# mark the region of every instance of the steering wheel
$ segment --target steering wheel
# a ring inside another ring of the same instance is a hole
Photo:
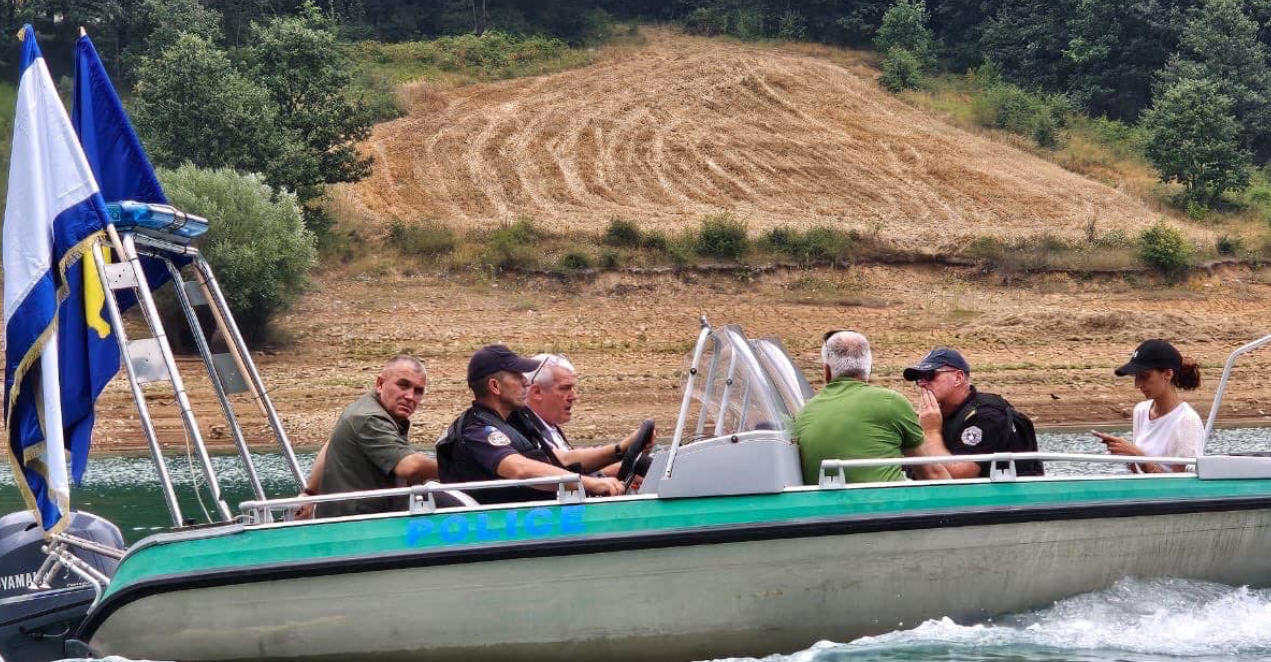
[[[637,474],[637,462],[641,455],[644,448],[649,442],[654,432],[654,420],[646,419],[640,425],[636,433],[633,443],[626,449],[616,478],[624,484],[623,494],[628,491]]]

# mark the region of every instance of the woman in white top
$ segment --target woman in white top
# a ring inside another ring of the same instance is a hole
[[[1204,433],[1204,426],[1197,412],[1180,397],[1179,390],[1195,390],[1200,384],[1199,366],[1195,361],[1184,358],[1169,342],[1153,338],[1142,343],[1131,356],[1128,363],[1115,371],[1116,376],[1134,375],[1134,384],[1148,399],[1136,405],[1133,414],[1133,441],[1095,431],[1094,435],[1106,444],[1110,453],[1119,455],[1195,457]],[[1146,473],[1178,472],[1186,470],[1186,464],[1141,463],[1130,465],[1131,471]]]

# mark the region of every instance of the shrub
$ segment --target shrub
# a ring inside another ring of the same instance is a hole
[[[606,270],[616,270],[622,267],[624,255],[619,251],[610,249],[601,252],[598,263],[600,268]]]
[[[308,284],[307,273],[316,261],[315,236],[304,227],[300,208],[294,195],[286,192],[277,193],[265,183],[260,175],[237,173],[227,168],[206,170],[186,165],[174,170],[159,169],[158,176],[173,205],[179,209],[209,218],[211,222],[208,234],[200,240],[200,250],[215,270],[229,305],[244,337],[250,341],[265,340],[271,319],[291,306]]]
[[[1209,207],[1204,203],[1193,199],[1186,201],[1186,212],[1189,218],[1195,221],[1200,222],[1206,221],[1210,217],[1211,211]]]
[[[965,250],[966,255],[992,263],[996,262],[1001,259],[1005,252],[1006,248],[1002,241],[996,237],[988,236],[979,236],[972,240]]]
[[[583,271],[592,268],[592,263],[591,258],[585,253],[578,251],[570,251],[563,254],[558,261],[558,265],[561,270],[569,272]]]
[[[654,252],[667,253],[670,242],[665,232],[658,230],[653,231],[645,232],[641,238],[640,246],[644,249]]]
[[[1033,130],[1032,137],[1037,144],[1042,147],[1048,149],[1055,149],[1059,147],[1059,131],[1054,121],[1050,117],[1042,116],[1038,120]]]
[[[990,60],[970,72],[970,78],[978,85],[984,88],[989,88],[1003,83],[1003,75],[1000,67],[994,62]]]
[[[1112,230],[1098,237],[1091,242],[1094,246],[1105,248],[1129,248],[1135,243],[1121,230]]]
[[[456,234],[452,229],[436,221],[429,219],[418,225],[409,225],[397,220],[393,221],[388,230],[388,241],[405,255],[430,257],[448,254],[454,250],[458,242]]]
[[[393,82],[381,72],[368,69],[364,69],[351,85],[351,93],[358,101],[373,122],[379,123],[398,118],[406,114],[406,107]]]
[[[798,230],[787,226],[778,226],[765,231],[759,240],[765,249],[794,256],[801,246],[802,237]]]
[[[684,266],[693,262],[699,245],[699,237],[692,229],[687,229],[676,234],[668,239],[665,253],[672,263],[677,266]]]
[[[807,232],[803,240],[802,252],[805,258],[810,261],[829,261],[837,263],[849,260],[853,241],[848,234],[835,228],[819,226],[811,229]]]
[[[695,252],[699,255],[721,259],[738,260],[749,252],[749,242],[746,225],[743,221],[738,220],[727,214],[704,217],[696,238]]]
[[[505,224],[489,233],[483,258],[487,264],[498,270],[516,269],[530,267],[537,262],[537,244],[541,234],[529,219],[523,219],[513,223]]]
[[[893,93],[898,93],[907,89],[916,89],[921,86],[922,76],[922,65],[918,57],[906,49],[897,47],[888,51],[883,63],[880,81],[884,88]]]
[[[1190,250],[1181,232],[1163,223],[1158,223],[1139,235],[1138,250],[1140,259],[1143,263],[1168,275],[1180,274],[1187,266]]]
[[[1216,238],[1215,245],[1216,252],[1220,255],[1232,256],[1238,254],[1243,248],[1243,239],[1239,236],[1232,236],[1224,234]]]
[[[972,100],[972,112],[977,123],[986,127],[1002,129],[1012,133],[1033,138],[1042,147],[1053,148],[1059,146],[1059,131],[1067,125],[1067,117],[1071,111],[1067,98],[1061,95],[1045,96],[1028,92],[1014,85],[1000,84],[991,87]]]
[[[611,246],[626,248],[638,248],[641,244],[641,233],[638,227],[631,221],[615,217],[610,220],[602,238],[604,244]]]

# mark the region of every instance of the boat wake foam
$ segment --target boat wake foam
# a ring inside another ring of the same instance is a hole
[[[1148,662],[1165,658],[1199,662],[1267,659],[1271,652],[1271,590],[1256,590],[1188,580],[1166,579],[1143,580],[1127,578],[1105,590],[1064,599],[1047,608],[971,625],[960,625],[947,618],[927,621],[912,629],[863,638],[846,644],[823,641],[795,654],[766,657],[764,662],[806,662],[920,660],[927,662],[1000,662],[1004,660],[1026,660],[1030,662],[1092,662],[1099,661]]]

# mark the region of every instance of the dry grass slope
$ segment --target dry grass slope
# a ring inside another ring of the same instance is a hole
[[[784,224],[799,226],[828,223],[872,233],[906,244],[955,246],[978,234],[1014,237],[1049,232],[1076,239],[1091,219],[1103,230],[1138,231],[1158,218],[1143,202],[1002,143],[954,128],[933,114],[914,109],[882,91],[863,67],[848,67],[812,53],[686,37],[652,29],[646,47],[614,50],[592,66],[555,75],[443,90],[414,90],[409,116],[378,126],[365,147],[378,159],[373,177],[339,192],[342,202],[375,219],[436,217],[460,227],[478,227],[527,215],[557,231],[598,231],[611,216],[630,218],[649,228],[673,229],[695,223],[705,214],[729,211],[746,220],[753,231]]]

